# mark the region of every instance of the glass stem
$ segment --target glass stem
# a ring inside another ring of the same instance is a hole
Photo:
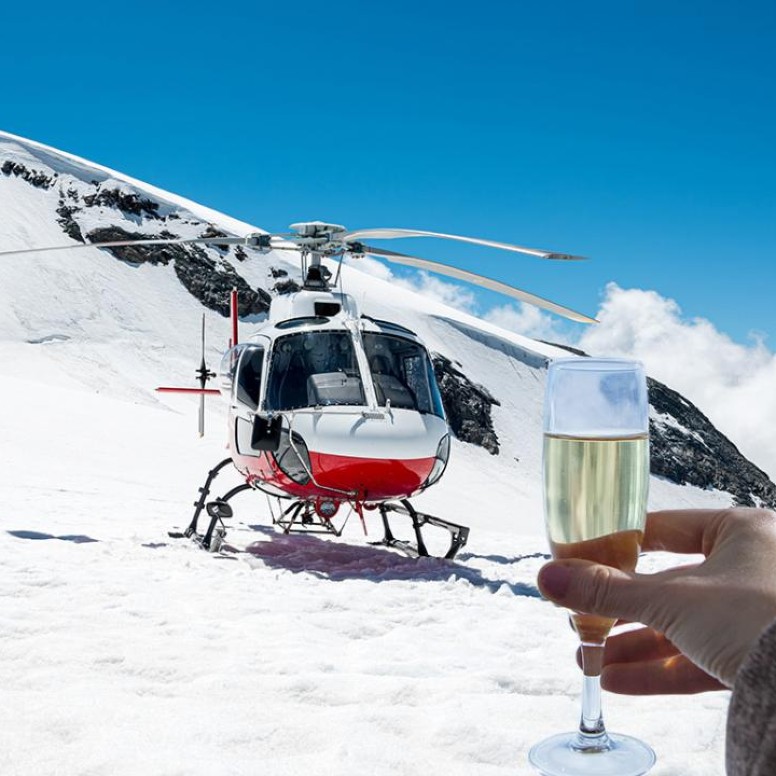
[[[582,655],[583,673],[582,708],[579,729],[573,747],[578,750],[589,752],[603,751],[610,748],[610,741],[605,728],[602,712],[600,678],[604,645],[600,644],[583,642],[581,651]]]

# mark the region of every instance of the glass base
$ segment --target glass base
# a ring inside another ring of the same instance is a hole
[[[575,732],[555,735],[535,745],[530,751],[528,756],[531,763],[544,776],[641,776],[649,771],[656,761],[655,753],[649,746],[633,737],[609,733],[608,738],[608,745],[601,749],[582,750],[578,748],[579,734]]]

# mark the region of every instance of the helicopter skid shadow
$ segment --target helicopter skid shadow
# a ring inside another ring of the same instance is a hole
[[[411,558],[382,547],[354,545],[322,539],[309,535],[285,535],[265,526],[250,526],[254,530],[264,533],[268,538],[253,542],[244,549],[246,553],[268,567],[287,570],[293,573],[303,573],[331,581],[364,580],[376,583],[395,581],[454,582],[460,580],[469,582],[473,586],[496,592],[504,586],[515,596],[542,598],[538,590],[534,585],[489,579],[478,570],[470,568],[455,561],[431,557]]]
[[[93,538],[85,535],[62,535],[58,536],[46,533],[26,530],[8,530],[6,533],[17,538],[29,540],[48,540],[52,539],[71,542],[77,544],[98,542],[99,540]]]

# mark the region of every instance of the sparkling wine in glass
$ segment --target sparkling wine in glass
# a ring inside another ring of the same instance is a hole
[[[544,420],[544,496],[546,527],[554,559],[581,558],[631,572],[636,567],[645,524],[649,474],[648,406],[645,374],[639,362],[614,359],[568,358],[552,362],[548,370]],[[570,616],[582,643],[583,681],[582,712],[578,731],[556,735],[534,746],[528,755],[531,762],[544,776],[640,776],[650,769],[656,760],[652,749],[635,738],[606,732],[601,709],[600,673],[605,640],[615,620],[575,611]]]

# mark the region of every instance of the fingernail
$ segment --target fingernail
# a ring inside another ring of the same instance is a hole
[[[540,570],[538,578],[539,586],[543,593],[546,593],[547,597],[557,600],[563,599],[569,587],[571,576],[571,571],[567,566],[556,564],[549,564]]]

